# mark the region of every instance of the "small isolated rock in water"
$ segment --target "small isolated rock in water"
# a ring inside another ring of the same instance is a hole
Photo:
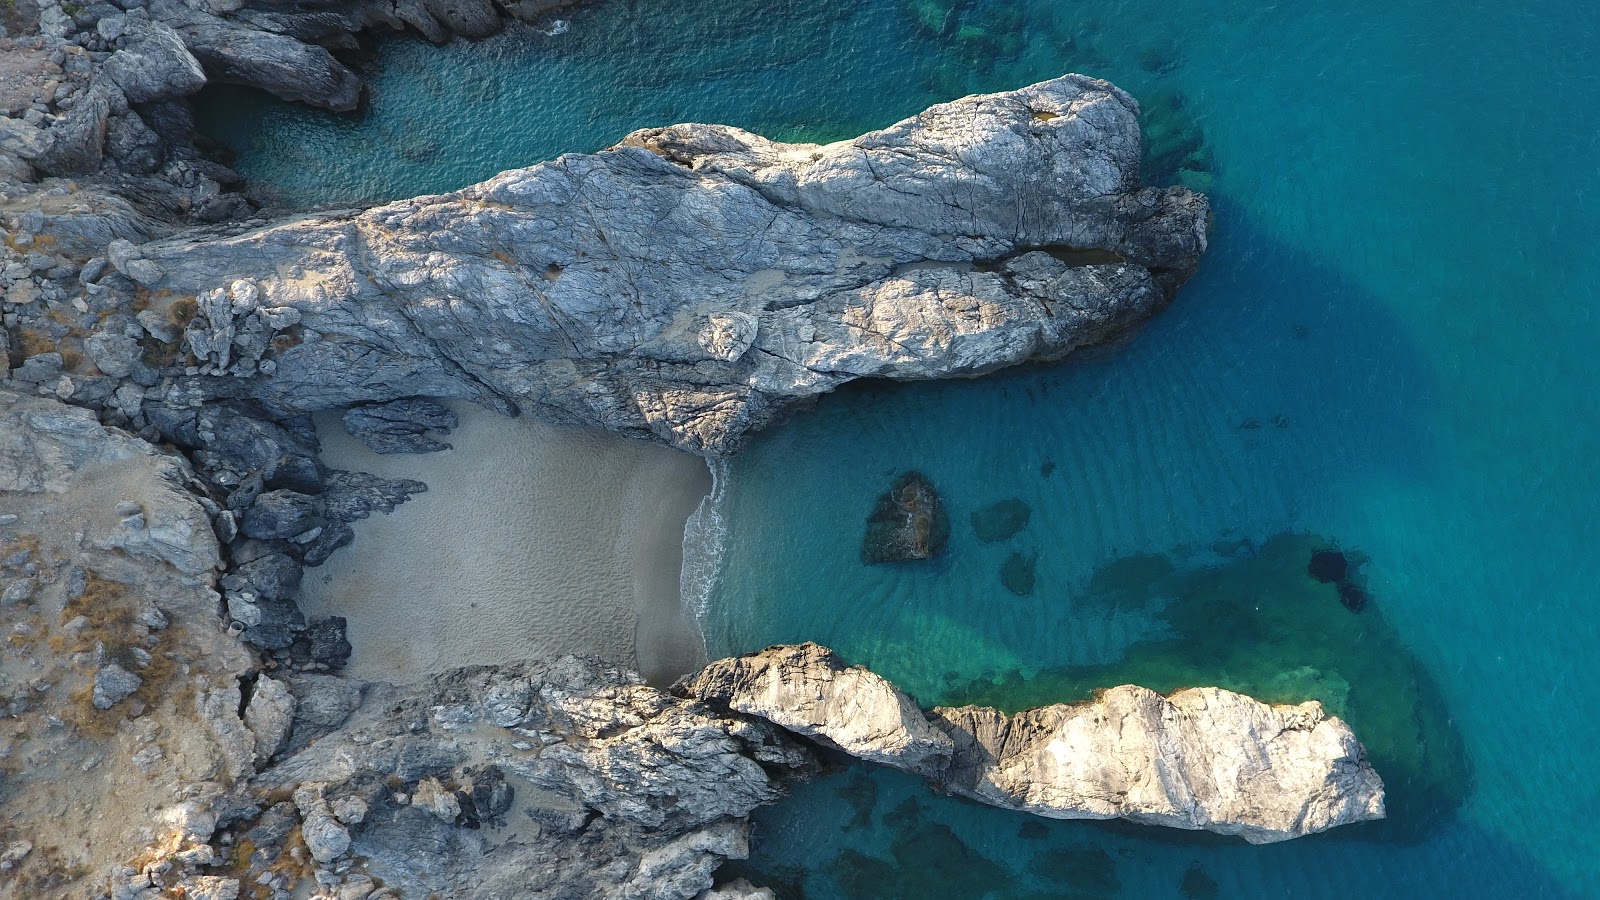
[[[96,709],[106,710],[135,693],[143,684],[142,678],[113,662],[99,670],[95,675],[92,696],[92,702]]]
[[[430,438],[429,431],[446,435],[458,425],[458,419],[452,411],[438,402],[425,398],[406,398],[386,403],[352,408],[344,413],[343,421],[347,431],[374,452],[380,454],[433,452],[450,449],[452,445]]]
[[[920,472],[912,471],[901,477],[890,491],[880,497],[869,519],[862,549],[863,560],[869,563],[901,562],[930,559],[943,553],[948,541],[950,529],[949,520],[938,495],[930,482]]]
[[[1013,537],[1025,527],[1031,516],[1031,507],[1020,498],[1007,498],[971,514],[971,524],[980,542],[985,543],[995,543]]]
[[[1370,601],[1366,590],[1353,581],[1353,568],[1347,556],[1339,550],[1326,549],[1314,551],[1307,567],[1307,573],[1318,582],[1335,584],[1340,603],[1352,613],[1361,613]]]

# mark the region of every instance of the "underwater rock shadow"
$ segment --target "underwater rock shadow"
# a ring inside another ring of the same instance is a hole
[[[1236,203],[1214,193],[1215,220],[1208,249],[1194,277],[1181,289],[1170,307],[1108,343],[1079,350],[1059,362],[1022,364],[975,379],[934,382],[900,382],[864,378],[846,384],[790,418],[860,414],[876,405],[895,406],[927,393],[918,405],[937,407],[940,393],[982,392],[1022,396],[1055,415],[1087,415],[1080,398],[1100,394],[1109,382],[1133,377],[1146,395],[1163,392],[1167,407],[1182,407],[1195,401],[1195,384],[1157,375],[1172,374],[1171,357],[1182,358],[1191,344],[1205,345],[1216,387],[1248,390],[1225,415],[1219,410],[1219,427],[1253,432],[1249,439],[1263,447],[1262,462],[1274,462],[1270,443],[1286,430],[1301,436],[1300,444],[1320,448],[1319,469],[1338,480],[1317,489],[1353,488],[1363,482],[1430,476],[1436,448],[1425,424],[1435,378],[1404,327],[1383,302],[1333,265],[1287,245],[1260,229]],[[1047,488],[1051,472],[1059,479],[1062,456],[1040,446],[1041,491]],[[929,448],[949,435],[929,429]],[[952,510],[960,519],[977,510]]]

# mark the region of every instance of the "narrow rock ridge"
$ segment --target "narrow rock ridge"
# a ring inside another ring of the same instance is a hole
[[[353,212],[317,214],[227,236],[203,229],[143,245],[112,244],[109,263],[153,310],[177,306],[185,358],[175,361],[147,399],[183,406],[220,398],[251,399],[283,414],[425,396],[462,399],[650,438],[705,456],[727,455],[781,414],[855,378],[926,379],[977,375],[1020,362],[1058,359],[1079,347],[1113,338],[1162,308],[1199,262],[1209,215],[1206,199],[1185,189],[1139,187],[1137,104],[1109,82],[1066,76],[1016,91],[956,100],[859,139],[824,146],[778,143],[725,126],[683,125],[637,132],[610,150],[510,171],[463,191]]]
[[[1122,818],[1140,823],[1237,835],[1254,844],[1281,841],[1384,815],[1384,790],[1361,745],[1343,721],[1326,716],[1318,702],[1274,706],[1219,688],[1190,688],[1166,697],[1132,684],[1109,688],[1087,703],[1051,705],[1010,715],[985,707],[937,708],[924,715],[902,691],[862,666],[848,666],[828,648],[807,644],[775,646],[754,654],[714,662],[679,685],[679,693],[767,720],[790,731],[858,757],[922,775],[944,790],[996,806],[1062,819]]]

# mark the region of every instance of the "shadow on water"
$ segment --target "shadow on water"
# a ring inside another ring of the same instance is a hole
[[[725,864],[718,879],[742,878],[773,889],[780,900],[1096,900],[1103,898],[1167,896],[1195,900],[1244,896],[1299,896],[1307,893],[1302,880],[1307,873],[1333,873],[1367,858],[1357,843],[1333,839],[1337,832],[1274,845],[1250,846],[1234,838],[1109,822],[1050,820],[929,793],[913,776],[858,763],[844,771],[798,787],[792,799],[757,812],[751,859]],[[1401,871],[1386,887],[1403,892],[1409,883],[1447,891],[1439,896],[1496,897],[1511,883],[1529,897],[1566,898],[1576,896],[1549,876],[1528,853],[1472,825],[1461,826],[1469,858],[1446,861],[1447,848],[1422,846],[1415,870]],[[1363,893],[1345,878],[1329,876],[1328,891],[1346,896]],[[815,840],[826,833],[848,835],[843,841]],[[790,825],[796,821],[806,823],[799,834]]]

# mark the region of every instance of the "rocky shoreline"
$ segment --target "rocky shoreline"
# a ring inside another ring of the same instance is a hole
[[[238,191],[239,177],[198,151],[184,98],[211,81],[242,83],[337,111],[357,105],[361,81],[335,54],[366,29],[411,27],[436,40],[490,34],[504,16],[536,20],[560,3],[422,0],[318,6],[140,0],[80,5],[18,0],[0,14],[0,614],[10,639],[0,660],[0,795],[9,815],[0,835],[0,896],[270,898],[771,896],[745,884],[713,886],[718,865],[746,854],[749,814],[838,750],[929,775],[942,789],[1047,815],[1112,815],[1275,840],[1381,814],[1381,789],[1342,722],[1215,692],[1194,698],[1127,695],[1124,720],[1197,721],[1173,752],[1197,766],[1253,749],[1218,717],[1273,725],[1288,775],[1255,781],[1244,806],[1185,782],[1189,803],[1084,805],[1037,797],[1038,767],[984,764],[1024,758],[1078,715],[1055,708],[1009,718],[990,710],[920,710],[891,686],[813,646],[789,649],[777,681],[850,683],[888,703],[911,733],[861,745],[796,702],[748,704],[734,687],[752,658],[717,662],[670,695],[610,662],[575,657],[425,674],[401,687],[339,676],[350,649],[338,617],[308,622],[294,603],[302,576],[352,540],[351,521],[394,509],[427,485],[325,466],[308,414],[339,409],[350,432],[378,452],[435,452],[453,423],[440,398],[613,430],[710,457],[735,453],[747,436],[853,378],[964,378],[1120,337],[1168,303],[1204,253],[1209,207],[1198,193],[1140,186],[1137,104],[1113,85],[1079,76],[942,105],[882,131],[830,146],[780,144],[725,126],[688,125],[637,132],[602,154],[564,157],[444,196],[268,221]]]

